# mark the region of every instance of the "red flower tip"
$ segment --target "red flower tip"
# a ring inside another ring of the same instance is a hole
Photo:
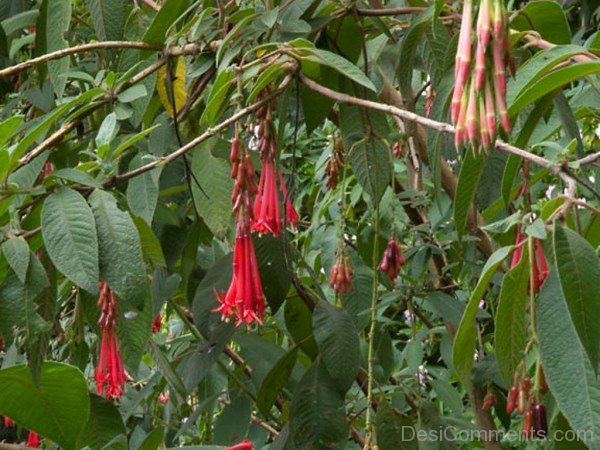
[[[235,445],[228,447],[227,450],[253,450],[254,448],[253,444],[251,441],[247,440],[243,440],[243,441]]]
[[[538,293],[549,273],[547,262],[542,249],[541,243],[538,239],[534,239],[535,252],[533,262],[534,293]],[[523,245],[519,245],[525,240],[525,237],[518,228],[516,231],[515,244],[519,247],[514,251],[510,266],[511,269],[515,267],[521,260],[523,252]]]
[[[162,317],[160,313],[154,318],[152,325],[152,331],[153,333],[157,333],[160,332],[162,325]]]
[[[10,428],[14,427],[15,424],[13,420],[10,418],[6,416],[5,415],[3,419],[4,427]]]
[[[231,283],[226,293],[219,293],[214,289],[215,296],[221,305],[211,311],[221,313],[223,320],[227,321],[231,318],[235,318],[237,327],[244,322],[250,326],[254,321],[261,325],[265,309],[264,298],[253,241],[251,235],[245,231],[246,226],[239,226],[235,242],[233,261],[233,274]]]
[[[37,448],[40,446],[40,436],[34,432],[33,431],[29,431],[27,440],[26,444],[28,447],[32,447]]]
[[[166,404],[169,400],[169,394],[165,392],[161,392],[158,396],[157,398],[160,403],[162,404]]]

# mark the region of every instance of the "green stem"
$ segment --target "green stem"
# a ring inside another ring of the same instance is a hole
[[[372,291],[370,317],[370,326],[368,338],[368,353],[367,386],[367,395],[368,405],[366,413],[366,421],[365,425],[367,438],[366,441],[371,443],[372,437],[372,410],[371,406],[373,402],[374,364],[374,348],[377,308],[378,264],[378,245],[379,219],[379,204],[375,208],[375,213],[374,230],[375,236],[373,248],[372,275],[373,279],[372,284]]]

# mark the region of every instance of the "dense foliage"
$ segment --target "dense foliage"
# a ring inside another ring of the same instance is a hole
[[[238,448],[301,449],[600,448],[600,208],[600,42],[598,1],[412,0],[408,2],[165,0],[6,0],[0,3],[0,412],[0,439],[33,447],[77,449]]]

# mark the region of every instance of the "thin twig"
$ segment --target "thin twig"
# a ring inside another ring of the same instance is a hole
[[[108,187],[130,179],[155,168],[161,165],[167,164],[192,150],[201,143],[246,116],[260,108],[264,104],[280,94],[291,82],[292,77],[289,73],[276,90],[274,90],[271,94],[260,101],[240,110],[219,124],[203,133],[188,143],[172,153],[164,157],[159,158],[149,163],[138,168],[120,175],[115,176],[103,183],[103,187]]]

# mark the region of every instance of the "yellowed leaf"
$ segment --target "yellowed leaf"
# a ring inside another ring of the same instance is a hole
[[[180,111],[186,103],[188,96],[186,88],[186,65],[184,57],[178,57],[176,63],[172,83],[169,83],[167,77],[166,67],[164,66],[159,69],[157,75],[157,82],[156,87],[162,104],[169,115],[173,118],[173,97],[176,111]],[[171,89],[173,90],[173,94],[171,94]]]

